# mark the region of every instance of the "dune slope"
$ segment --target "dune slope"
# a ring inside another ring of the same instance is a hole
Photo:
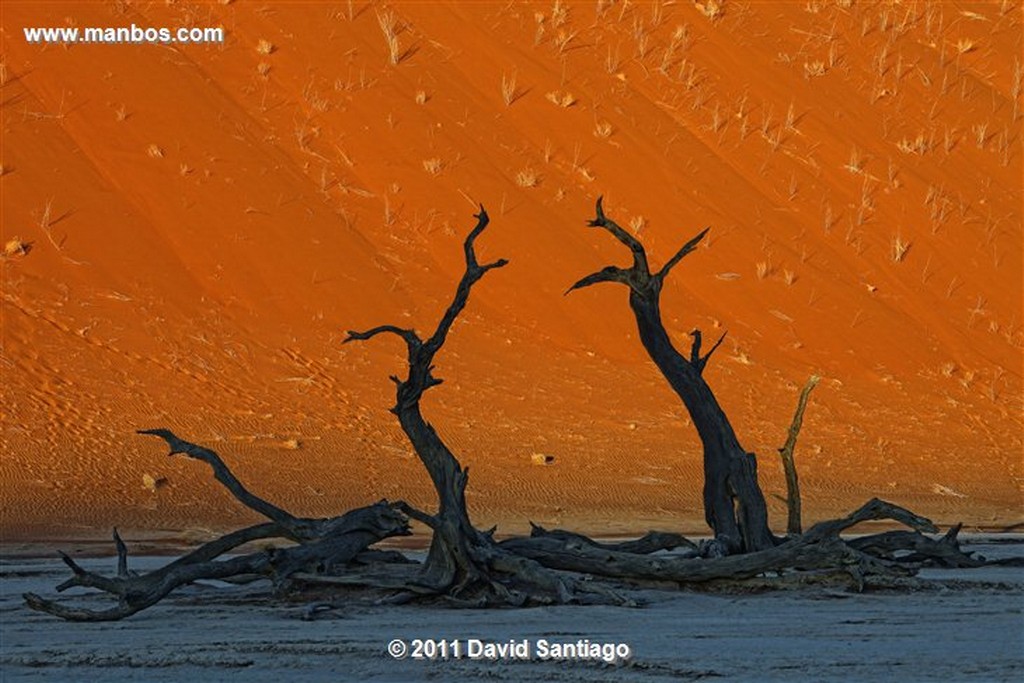
[[[629,256],[606,234],[583,227],[601,193],[611,216],[640,234],[656,264],[707,225],[710,238],[676,270],[663,298],[666,324],[684,346],[693,327],[729,337],[706,372],[746,447],[760,455],[760,473],[777,527],[784,524],[783,483],[777,456],[799,388],[811,373],[821,374],[797,452],[808,517],[820,519],[877,494],[939,519],[990,527],[1020,522],[1022,514],[1022,300],[1021,9],[1018,3],[877,3],[815,0],[805,3],[241,3],[3,3],[2,240],[2,364],[1,530],[5,539],[94,536],[115,524],[141,533],[206,532],[252,519],[196,463],[166,458],[160,444],[133,435],[136,428],[163,426],[217,449],[253,489],[299,513],[321,516],[386,496],[430,505],[429,482],[387,409],[403,350],[392,339],[341,347],[344,331],[389,322],[426,331],[437,321],[461,272],[461,242],[482,202],[493,220],[478,246],[481,257],[512,261],[480,284],[439,360],[445,384],[431,392],[426,411],[472,472],[470,503],[478,523],[521,531],[527,519],[615,534],[655,526],[700,530],[700,445],[681,406],[646,357],[636,337],[624,290],[609,285],[562,296],[576,278]],[[22,38],[24,26],[124,26],[224,26],[224,45],[30,45]],[[383,27],[391,25],[396,43],[393,60]],[[547,466],[531,464],[535,452],[554,456]]]

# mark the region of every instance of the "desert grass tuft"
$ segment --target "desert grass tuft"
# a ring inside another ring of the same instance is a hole
[[[528,167],[517,172],[515,179],[516,184],[520,187],[527,188],[532,188],[538,186],[541,178],[539,176],[532,168]]]
[[[502,100],[507,107],[512,105],[518,99],[517,82],[517,74],[515,70],[510,74],[502,74],[501,88]]]
[[[400,46],[398,38],[398,18],[392,10],[377,11],[378,23],[385,38],[386,44],[388,49],[389,61],[392,66],[396,65],[400,62],[401,58]]]
[[[713,22],[717,21],[723,18],[725,14],[724,4],[724,0],[705,0],[705,2],[696,2],[695,7],[705,17]]]
[[[890,251],[890,255],[894,263],[900,263],[904,261],[911,246],[910,242],[905,241],[898,232],[891,240]]]
[[[432,176],[436,176],[440,174],[443,169],[443,163],[441,159],[437,157],[423,160],[422,164],[425,171]]]
[[[23,241],[20,237],[14,236],[5,243],[3,248],[2,255],[5,258],[10,258],[27,255],[31,250],[32,246],[31,243]]]
[[[546,99],[561,108],[569,108],[576,104],[577,101],[573,94],[569,92],[553,91],[546,94]]]

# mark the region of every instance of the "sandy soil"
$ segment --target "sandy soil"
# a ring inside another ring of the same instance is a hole
[[[375,607],[355,600],[305,621],[308,605],[269,601],[262,586],[197,585],[176,593],[160,605],[115,625],[66,624],[22,608],[19,596],[25,589],[47,593],[67,574],[59,561],[3,559],[0,577],[0,677],[4,681],[104,680],[113,682],[203,680],[403,681],[424,680],[593,681],[669,681],[714,679],[728,681],[1016,681],[1024,664],[1024,576],[1019,568],[989,568],[964,572],[930,570],[921,574],[936,581],[936,589],[912,594],[856,594],[832,590],[732,596],[644,591],[635,594],[648,603],[642,608],[568,607],[481,611],[421,607]],[[614,663],[567,661],[395,660],[386,655],[385,647],[393,638],[478,639],[493,642],[515,640],[573,642],[585,637],[595,642],[628,644],[633,653],[628,661]],[[994,558],[1022,554],[1024,547],[1018,542],[968,546]],[[86,561],[85,565],[110,570],[112,559]],[[150,557],[133,561],[140,569],[166,560]],[[104,597],[80,598],[97,605]]]
[[[878,494],[943,521],[991,528],[1022,521],[1022,275],[1019,3],[725,2],[721,16],[707,17],[694,3],[392,3],[403,58],[390,65],[375,6],[364,4],[9,2],[2,11],[2,242],[24,244],[1,258],[0,533],[5,541],[105,537],[115,523],[130,533],[202,535],[252,520],[193,463],[164,458],[162,445],[133,436],[136,428],[165,426],[218,450],[254,490],[302,515],[327,515],[386,496],[430,506],[429,483],[387,410],[401,349],[389,342],[341,347],[344,330],[392,322],[424,329],[435,321],[460,273],[460,243],[479,201],[494,217],[480,254],[512,260],[478,287],[438,364],[446,384],[430,393],[425,410],[472,472],[470,503],[477,523],[522,531],[527,520],[613,534],[659,526],[701,531],[699,443],[680,406],[640,349],[622,291],[597,288],[562,297],[568,283],[626,255],[606,236],[582,227],[602,192],[612,215],[640,232],[656,263],[704,226],[712,226],[706,247],[689,257],[665,290],[665,320],[681,345],[694,325],[730,336],[707,373],[747,448],[761,454],[761,478],[767,494],[785,489],[776,457],[799,388],[811,372],[821,374],[797,453],[809,518],[833,517]],[[224,25],[229,35],[224,46],[37,46],[22,40],[23,26],[109,26]],[[535,452],[555,457],[548,467],[530,464]],[[515,84],[506,104],[501,81]],[[769,495],[776,520],[783,505]]]

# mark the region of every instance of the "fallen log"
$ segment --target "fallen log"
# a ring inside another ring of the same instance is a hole
[[[651,531],[641,538],[614,543],[599,542],[581,534],[564,530],[548,530],[531,522],[531,538],[546,537],[578,542],[606,550],[644,555],[663,550],[672,550],[684,546],[696,554],[699,545],[679,534],[667,532]]]
[[[724,579],[735,580],[749,579],[770,572],[828,570],[847,574],[858,588],[862,588],[867,576],[898,577],[911,576],[917,569],[880,558],[852,547],[841,539],[839,533],[867,520],[889,519],[903,523],[915,530],[936,531],[930,521],[894,504],[874,499],[846,517],[815,525],[805,534],[766,550],[714,558],[699,558],[643,555],[600,547],[592,541],[574,534],[549,534],[505,540],[501,547],[531,559],[549,568],[617,579],[671,582],[682,584],[692,584]]]

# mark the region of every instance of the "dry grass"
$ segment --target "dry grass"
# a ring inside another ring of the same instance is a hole
[[[929,141],[922,132],[917,135],[913,140],[905,137],[900,140],[896,147],[902,152],[922,156],[928,152],[931,146]]]
[[[505,74],[502,75],[501,89],[502,99],[505,105],[509,106],[518,99],[517,84],[517,75],[514,70],[511,75]]]
[[[602,139],[606,139],[610,137],[614,131],[612,125],[606,121],[602,121],[595,123],[594,133],[595,137]]]
[[[986,143],[989,138],[988,131],[988,122],[983,122],[972,126],[972,131],[975,135],[975,139],[978,149],[984,149]]]
[[[898,232],[892,239],[890,253],[892,259],[894,263],[899,263],[903,262],[910,248],[911,243],[904,240]]]
[[[696,2],[695,7],[701,14],[713,22],[721,19],[725,16],[724,4],[724,0],[705,0],[705,2]]]
[[[659,70],[663,75],[668,76],[671,68],[675,63],[678,51],[685,50],[689,43],[689,29],[688,25],[679,25],[674,30],[669,43],[663,54]]]
[[[711,114],[710,131],[716,133],[720,131],[724,126],[726,122],[726,118],[720,109],[720,106],[717,102]]]
[[[857,147],[853,147],[851,151],[849,159],[847,163],[844,167],[851,173],[858,174],[863,172],[865,160]]]
[[[422,164],[425,171],[432,176],[436,176],[440,174],[443,169],[443,163],[441,159],[437,157],[423,160]]]
[[[569,92],[552,91],[546,94],[546,99],[556,105],[562,108],[568,108],[573,106],[577,101],[573,94]]]
[[[264,55],[269,55],[276,51],[276,46],[268,40],[264,39],[260,39],[257,44],[256,49],[257,53]]]
[[[554,40],[555,45],[557,46],[560,54],[565,52],[569,47],[572,42],[577,36],[579,32],[560,30]]]
[[[789,104],[785,118],[784,125],[787,130],[794,131],[796,119],[795,110],[795,103],[791,100],[790,104]]]
[[[527,188],[532,188],[537,186],[540,181],[539,175],[531,168],[528,167],[521,170],[516,174],[515,179],[516,184],[520,187]]]
[[[816,60],[816,61],[804,63],[804,72],[805,78],[819,77],[825,75],[827,68],[826,64],[820,60]]]
[[[1013,102],[1013,120],[1016,121],[1019,115],[1020,98],[1022,85],[1024,81],[1024,69],[1019,58],[1015,56],[1013,74],[1011,84],[1011,98]]]
[[[570,8],[560,0],[555,0],[551,10],[551,18],[552,24],[555,28],[559,28],[568,22],[570,12]]]
[[[40,228],[48,232],[51,226],[52,218],[52,210],[53,198],[47,200],[40,214],[39,222],[38,223]]]
[[[30,243],[23,241],[20,237],[16,236],[5,242],[2,254],[4,258],[9,258],[27,255],[30,251],[32,247]]]
[[[619,70],[620,62],[618,46],[613,53],[612,47],[608,46],[605,62],[605,69],[608,74],[614,74]]]
[[[974,42],[967,38],[962,38],[957,41],[956,47],[958,54],[966,54],[975,50],[976,46]]]
[[[398,39],[398,20],[394,12],[390,10],[376,12],[379,25],[385,38],[389,56],[389,61],[391,65],[397,65],[401,59],[400,45]]]

